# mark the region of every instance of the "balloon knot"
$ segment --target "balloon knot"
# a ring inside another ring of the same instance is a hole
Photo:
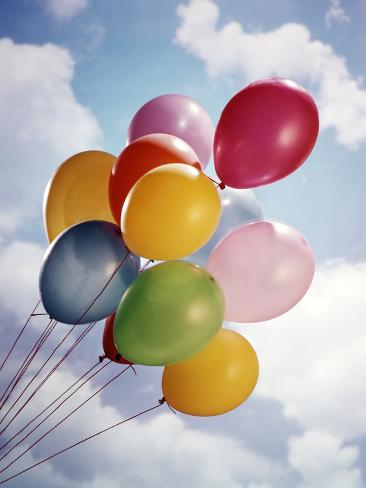
[[[169,409],[175,414],[176,414],[175,410],[172,408],[166,400],[165,397],[163,397],[159,400],[159,404],[161,405],[165,403],[166,403]]]
[[[106,355],[100,355],[99,357],[99,361],[101,364],[106,357]]]
[[[216,185],[216,188],[220,188],[222,190],[226,188],[225,184],[222,182],[218,182],[212,178],[211,177],[207,177]]]

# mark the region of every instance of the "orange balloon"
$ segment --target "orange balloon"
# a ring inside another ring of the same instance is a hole
[[[190,254],[204,245],[214,233],[218,225],[221,213],[221,202],[217,190],[211,180],[199,170],[186,164],[174,163],[160,166],[143,175],[135,184],[130,191],[125,201],[121,215],[121,227],[124,241],[127,247],[136,255],[155,260],[166,260],[179,259]]]
[[[248,341],[235,331],[221,328],[207,346],[194,356],[184,361],[165,367],[162,380],[162,389],[165,398],[170,405],[180,412],[196,416],[211,416],[225,413],[237,407],[246,400],[253,390],[257,382],[259,371],[258,359],[254,350]]]
[[[108,185],[111,171],[117,157],[103,151],[95,150],[90,150],[74,154],[60,165],[46,187],[43,203],[44,225],[49,242],[53,241],[62,231],[75,224],[88,220],[102,220],[113,222],[113,218],[108,201]]]
[[[175,136],[168,134],[151,134],[139,138],[134,141],[125,148],[117,159],[113,167],[109,183],[109,197],[110,207],[115,220],[118,225],[120,224],[122,206],[132,186],[146,173],[154,168],[165,164],[174,163],[183,163],[202,169],[197,156],[193,150],[187,143]]]

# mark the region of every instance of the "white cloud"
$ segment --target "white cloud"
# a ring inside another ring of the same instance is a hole
[[[256,390],[257,394],[276,399],[284,405],[285,414],[297,420],[303,428],[320,430],[347,440],[356,438],[366,434],[366,386],[363,373],[366,368],[365,346],[366,342],[366,303],[364,299],[365,289],[366,263],[350,264],[339,261],[320,267],[316,273],[312,286],[302,301],[288,313],[276,319],[258,325],[237,327],[252,343],[259,355],[261,370],[259,382]]]
[[[2,68],[2,74],[0,82],[0,168],[1,172],[0,187],[0,266],[1,270],[0,289],[0,301],[3,308],[9,312],[13,312],[18,319],[24,319],[33,307],[38,295],[38,281],[39,267],[44,250],[36,244],[19,240],[9,243],[10,239],[21,229],[30,227],[36,219],[41,220],[41,206],[44,189],[48,180],[60,163],[69,156],[81,150],[98,147],[102,134],[96,119],[89,110],[78,103],[71,84],[74,72],[74,60],[67,50],[52,44],[40,46],[24,44],[15,44],[11,39],[0,39],[0,60]]]
[[[249,488],[272,488],[272,485],[266,484],[268,483],[259,483],[261,484],[254,483],[250,483],[248,487]]]
[[[4,241],[5,239],[15,234],[16,231],[20,228],[23,221],[25,212],[20,208],[13,208],[5,212],[5,211],[0,212],[0,246]]]
[[[86,9],[88,5],[88,0],[45,0],[47,9],[51,15],[59,19],[64,20],[68,20],[76,16]]]
[[[248,449],[244,445],[225,436],[206,433],[187,427],[181,419],[162,408],[133,422],[129,422],[59,457],[55,460],[26,474],[28,486],[50,486],[49,481],[53,475],[55,479],[51,486],[75,488],[108,486],[119,487],[123,479],[123,485],[144,488],[160,487],[165,488],[171,487],[182,488],[189,486],[196,488],[240,488],[247,485],[253,488],[287,487],[285,470],[280,464]],[[27,466],[80,439],[122,419],[116,409],[102,404],[101,397],[97,396],[77,413],[68,420],[56,431],[43,440],[26,460],[17,466]],[[65,385],[73,382],[76,378],[64,367],[62,372],[55,373],[51,381],[39,393],[29,405],[27,418],[35,414],[57,394]],[[48,425],[52,425],[74,406],[95,391],[96,387],[88,384],[75,401],[61,409]],[[120,384],[111,386],[123,394],[123,378]],[[147,408],[157,403],[153,398]],[[131,415],[141,408],[136,408]]]
[[[361,436],[365,431],[365,408],[366,395],[362,372],[365,368],[364,344],[366,340],[365,317],[366,305],[362,301],[366,263],[355,265],[338,262],[325,266],[317,272],[313,286],[304,300],[286,315],[268,323],[240,327],[257,350],[261,365],[261,373],[257,391],[258,395],[277,399],[284,404],[286,414],[294,418],[308,431],[289,441],[288,460],[290,467],[302,479],[295,488],[362,488],[360,471],[356,466],[358,459],[358,448],[344,444],[343,440]],[[188,427],[180,416],[174,416],[163,408],[137,422],[130,422],[105,435],[86,444],[27,474],[27,482],[40,486],[49,486],[51,479],[55,488],[96,488],[107,485],[118,488],[122,471],[124,484],[141,488],[164,487],[237,488],[282,488],[295,486],[286,461],[276,461],[246,447],[244,437],[240,442],[227,436],[204,432]],[[24,465],[28,465],[71,443],[120,419],[120,413],[97,397],[40,444]],[[39,393],[30,404],[26,418],[36,413],[60,391],[76,379],[70,368],[76,365],[70,364],[62,367]],[[8,249],[0,259],[0,266],[7,262],[8,270],[12,270],[15,257],[32,255],[24,243],[16,243]],[[50,421],[50,426],[76,405],[76,397]],[[110,387],[120,395],[126,395],[124,380]],[[77,398],[78,403],[96,390],[89,385]],[[13,290],[17,283],[27,281],[19,275],[7,284],[7,289]],[[137,470],[135,465],[144,465],[144,470]],[[86,366],[79,357],[82,372]],[[151,407],[157,398],[151,395]],[[38,253],[33,249],[36,264]],[[258,415],[253,421],[260,422]],[[24,418],[18,421],[23,426]],[[19,270],[24,268],[19,262]],[[136,410],[142,409],[140,403]]]
[[[366,143],[366,91],[360,80],[353,77],[347,67],[345,59],[336,53],[332,47],[317,39],[312,39],[310,31],[305,25],[297,23],[287,23],[271,31],[246,32],[241,24],[235,21],[228,22],[219,28],[217,24],[220,12],[216,4],[211,0],[191,0],[188,5],[180,5],[177,10],[181,23],[176,32],[176,42],[190,53],[203,61],[210,76],[226,79],[239,78],[242,83],[273,76],[281,76],[307,83],[315,94],[320,111],[321,127],[335,129],[337,142],[351,149],[357,149],[361,143]]]
[[[355,467],[359,454],[357,447],[353,446],[343,446],[341,441],[336,437],[317,431],[307,431],[300,437],[290,439],[288,457],[290,465],[300,473],[302,477],[302,481],[296,488],[362,488],[363,485],[360,470]]]
[[[67,50],[56,45],[48,44],[41,46],[26,44],[15,44],[11,39],[0,39],[0,62],[3,69],[0,84],[0,162],[1,178],[0,182],[1,228],[9,232],[15,224],[14,216],[21,217],[26,223],[26,217],[36,215],[40,218],[40,209],[44,189],[49,178],[63,160],[74,153],[82,150],[98,147],[101,137],[101,131],[97,121],[90,111],[78,103],[71,84],[74,72],[74,61]],[[18,218],[17,227],[21,223]]]
[[[105,38],[107,33],[106,28],[102,24],[97,21],[90,21],[84,28],[84,32],[86,33],[87,39],[85,43],[85,48],[90,51],[96,48],[103,42]]]
[[[350,15],[349,17],[342,6],[340,0],[330,0],[330,3],[326,12],[325,17],[326,26],[329,28],[334,24],[349,24],[351,21]]]
[[[0,280],[0,303],[1,309],[14,314],[17,319],[24,321],[31,311],[38,299],[39,294],[38,289],[38,278],[41,261],[43,257],[44,251],[39,245],[30,242],[14,241],[10,244],[0,248],[0,267],[1,271]]]

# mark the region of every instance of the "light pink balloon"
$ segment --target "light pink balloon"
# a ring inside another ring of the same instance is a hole
[[[314,274],[314,257],[310,247],[302,235],[296,230],[285,224],[271,221],[260,221],[241,226],[232,231],[218,244],[209,257],[206,266],[207,270],[214,276],[223,289],[226,305],[225,320],[240,322],[257,322],[267,320],[278,316],[286,312],[302,299],[310,285]]]
[[[158,133],[164,133],[173,135],[188,143],[197,155],[201,164],[202,170],[206,167],[210,158],[213,142],[214,130],[212,122],[208,114],[202,106],[193,99],[187,96],[175,94],[165,94],[157,97],[149,101],[139,109],[133,118],[128,129],[127,141],[127,145],[136,139],[147,134]]]

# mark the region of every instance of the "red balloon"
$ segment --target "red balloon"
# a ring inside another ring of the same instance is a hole
[[[217,174],[224,184],[233,188],[250,188],[274,182],[293,172],[306,160],[313,148],[319,131],[319,119],[317,107],[311,95],[301,86],[290,80],[276,78],[254,82],[240,91],[228,102],[221,115],[216,129],[214,143],[214,161]]]
[[[103,349],[106,357],[112,361],[122,364],[134,364],[124,358],[118,351],[115,346],[113,338],[113,331],[115,316],[115,314],[113,314],[107,318],[105,322],[104,330],[103,335]]]
[[[132,186],[146,173],[154,168],[165,164],[174,163],[184,163],[202,169],[196,154],[188,144],[174,135],[166,134],[150,134],[139,138],[135,140],[125,148],[117,159],[113,167],[109,183],[109,201],[111,210],[114,218],[118,225],[120,224],[122,206]]]

